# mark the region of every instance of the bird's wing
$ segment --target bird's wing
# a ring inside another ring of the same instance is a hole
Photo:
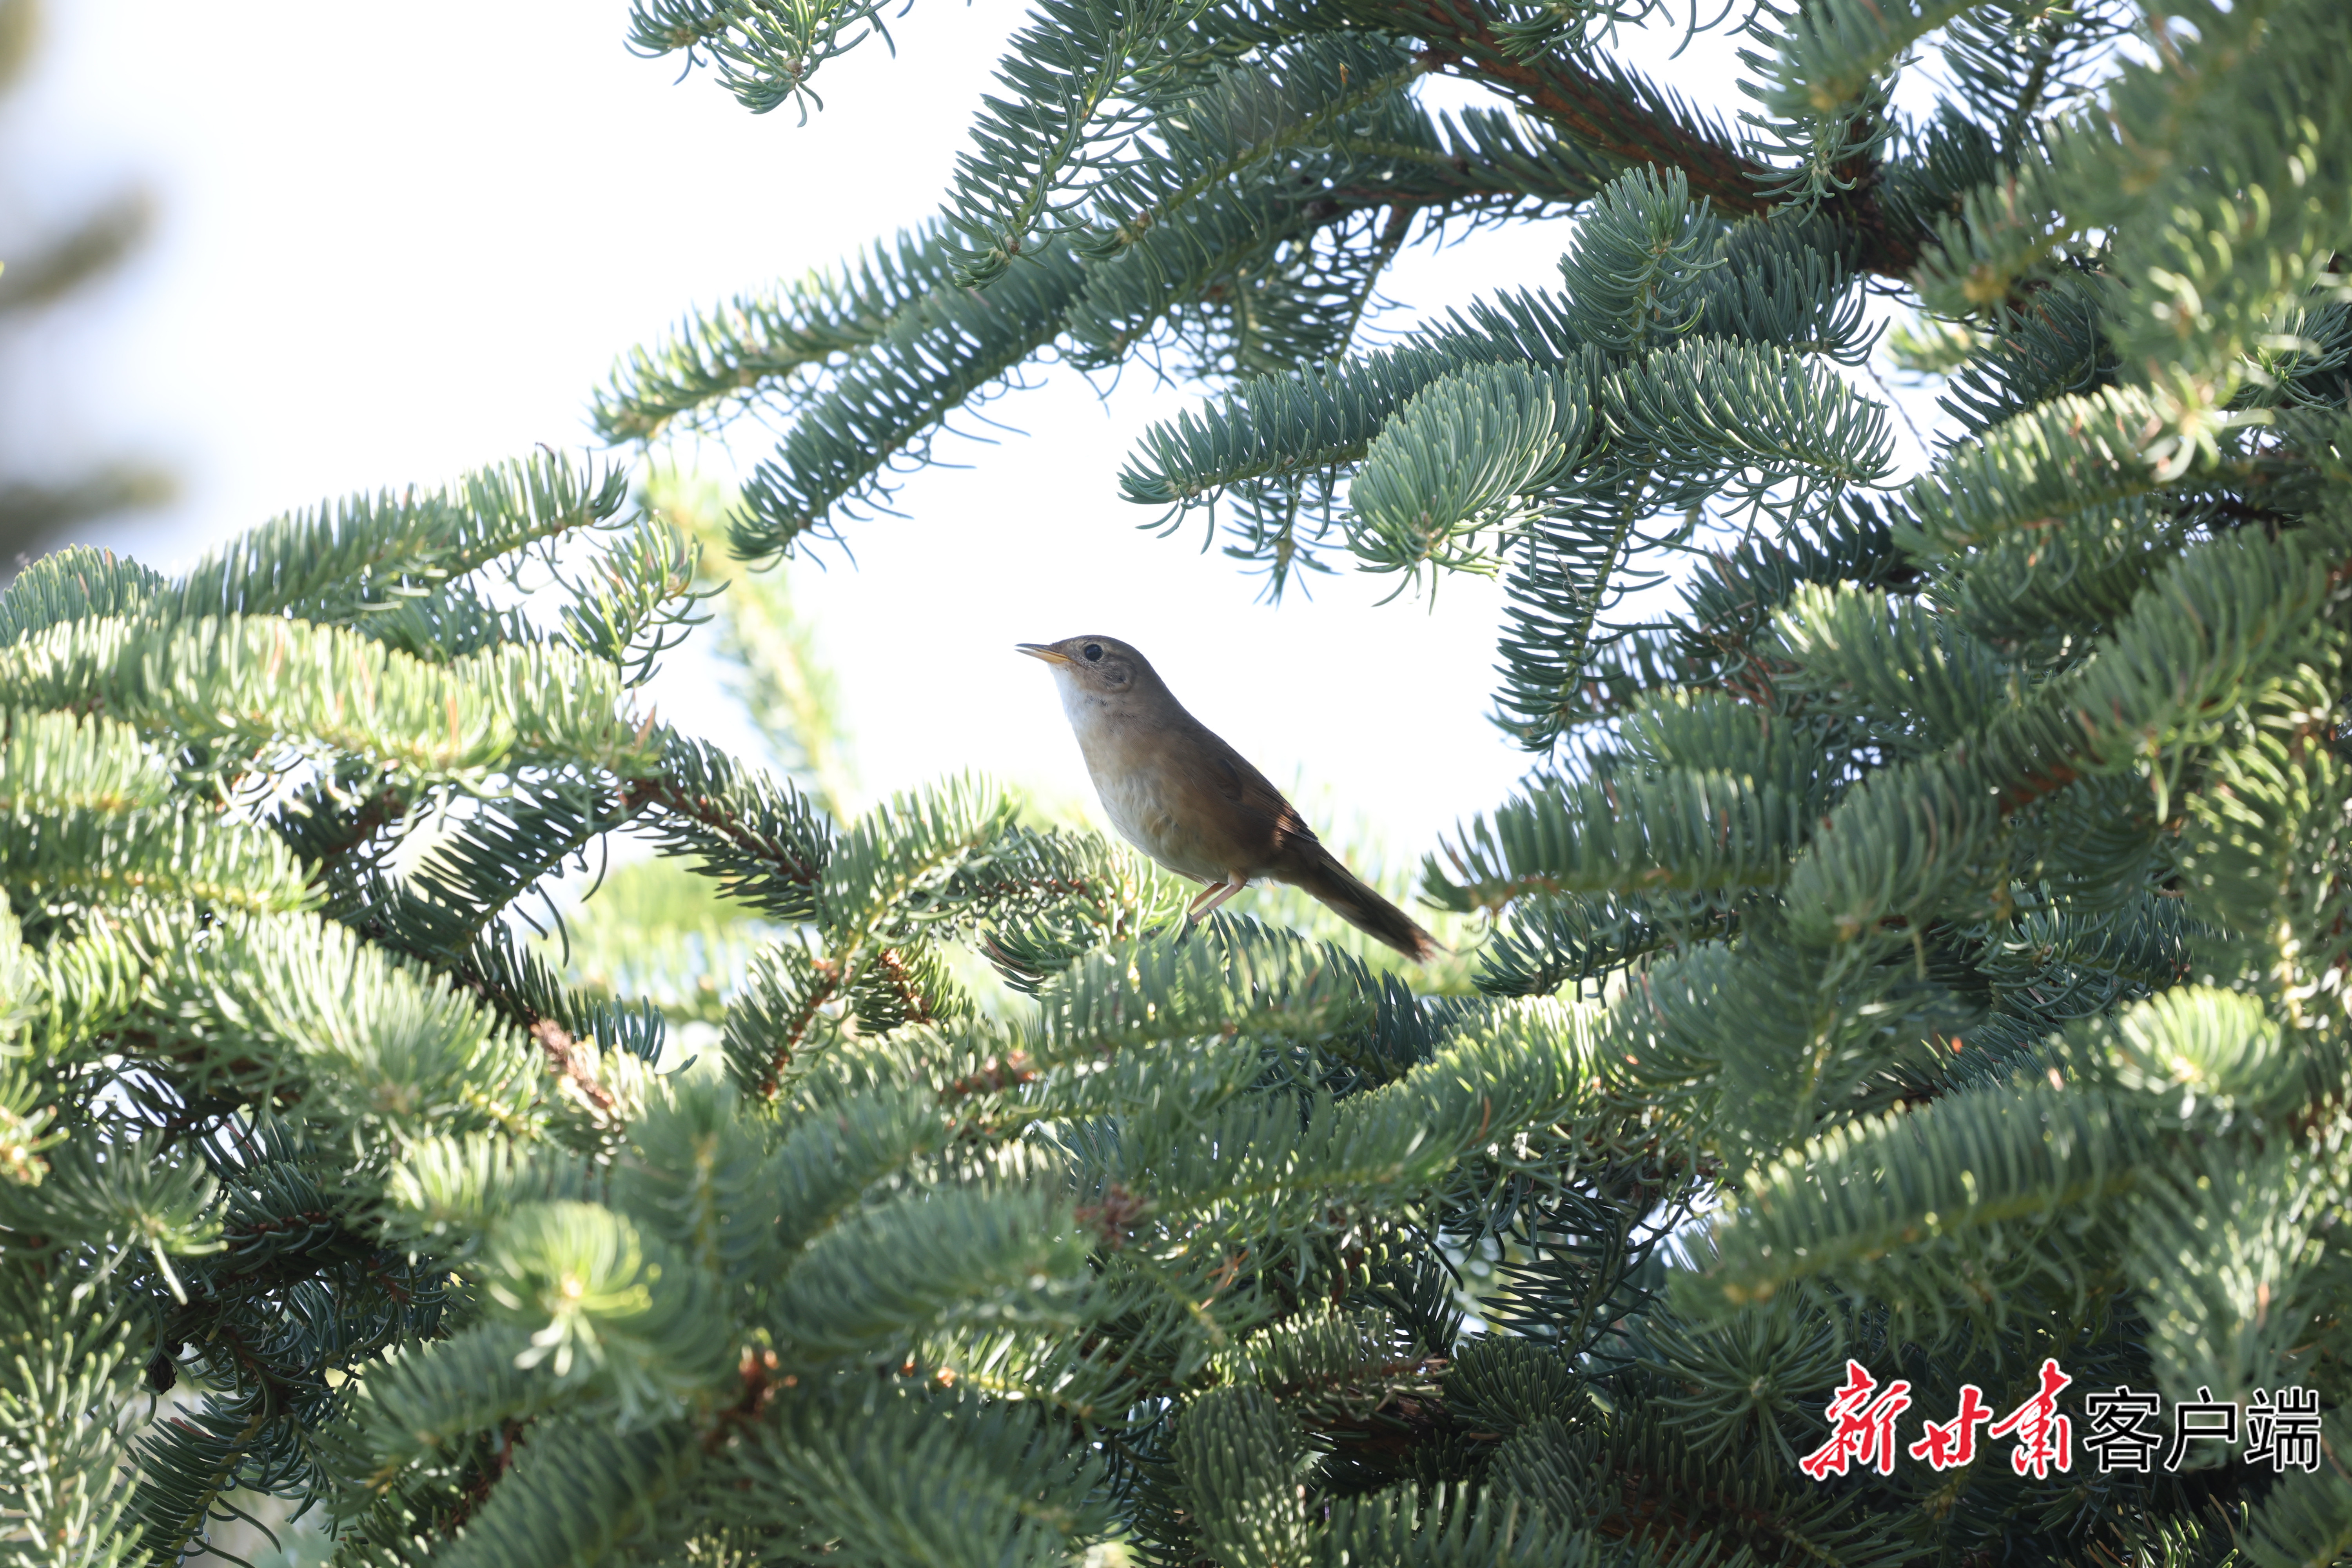
[[[1277,788],[1226,742],[1203,728],[1200,731],[1201,745],[1182,749],[1185,756],[1198,759],[1197,771],[1200,783],[1264,822],[1270,837],[1277,842],[1318,842],[1317,836]]]
[[[1352,924],[1416,962],[1426,962],[1444,951],[1428,931],[1352,873],[1331,854],[1273,784],[1216,735],[1200,728],[1196,742],[1176,748],[1191,784],[1232,803],[1263,837],[1265,858],[1253,871],[1303,889]]]

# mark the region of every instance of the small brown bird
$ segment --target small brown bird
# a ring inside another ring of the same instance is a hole
[[[1426,961],[1442,951],[1428,932],[1349,871],[1333,856],[1276,787],[1235,751],[1185,710],[1143,657],[1131,647],[1107,636],[1081,636],[1051,644],[1017,644],[1018,650],[1052,665],[1063,701],[1103,806],[1120,834],[1162,867],[1207,885],[1188,908],[1186,929],[1258,879],[1299,887],[1360,929],[1416,961]]]

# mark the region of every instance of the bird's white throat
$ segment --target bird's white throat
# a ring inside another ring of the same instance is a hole
[[[1090,749],[1090,742],[1101,731],[1129,715],[1125,702],[1086,687],[1072,670],[1057,667],[1054,672],[1065,711],[1084,749]]]
[[[1088,689],[1074,673],[1058,668],[1055,671],[1063,704],[1106,815],[1122,837],[1158,858],[1154,845],[1167,837],[1168,805],[1160,798],[1160,781],[1156,769],[1133,765],[1135,759],[1127,756],[1136,739],[1129,728],[1140,719],[1128,694],[1111,695]],[[1171,867],[1195,875],[1190,867]]]

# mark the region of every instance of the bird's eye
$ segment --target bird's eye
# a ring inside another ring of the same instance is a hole
[[[1084,657],[1090,661],[1097,661],[1101,658],[1103,651],[1101,646],[1096,643],[1087,643],[1083,649]]]

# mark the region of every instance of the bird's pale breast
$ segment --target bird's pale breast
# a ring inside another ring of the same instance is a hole
[[[1083,694],[1073,697],[1066,692],[1066,708],[1105,812],[1120,835],[1170,871],[1201,879],[1222,879],[1229,871],[1253,868],[1229,863],[1236,858],[1231,847],[1214,843],[1203,813],[1181,798],[1183,773],[1156,753],[1172,739]]]

